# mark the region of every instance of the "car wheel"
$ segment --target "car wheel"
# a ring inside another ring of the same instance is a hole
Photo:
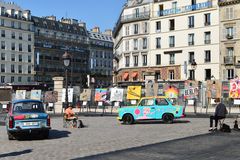
[[[172,114],[164,114],[163,116],[163,120],[164,122],[169,124],[173,123],[174,117]]]
[[[134,120],[133,116],[131,114],[128,114],[124,115],[123,119],[123,123],[129,125],[129,124],[133,124]]]
[[[12,134],[8,132],[8,140],[14,140],[15,138]]]
[[[49,135],[49,130],[43,132],[43,137],[44,139],[48,139]]]

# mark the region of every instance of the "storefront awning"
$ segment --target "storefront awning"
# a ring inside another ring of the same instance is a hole
[[[125,74],[124,72],[123,79],[126,80],[128,78],[129,74],[127,71]]]

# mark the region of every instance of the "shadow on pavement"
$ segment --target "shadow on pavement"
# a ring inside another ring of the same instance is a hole
[[[48,139],[44,139],[41,135],[37,134],[25,134],[17,137],[17,140],[24,141],[39,140],[50,140],[62,138],[69,137],[69,133],[70,134],[72,133],[68,131],[63,131],[51,129],[49,133],[49,135]]]
[[[18,156],[24,154],[26,154],[32,152],[32,149],[28,149],[21,151],[13,152],[2,154],[0,154],[0,158],[9,157]]]
[[[166,123],[160,120],[149,120],[145,121],[139,121],[135,123],[136,125],[141,124],[166,124]],[[190,123],[190,121],[188,120],[174,120],[173,124],[174,123]]]
[[[136,147],[105,153],[101,153],[97,155],[76,158],[71,160],[119,160],[119,159],[124,160],[155,160],[159,159],[164,160],[176,160],[174,159],[181,160],[209,160],[209,158],[214,159],[230,160],[234,160],[239,159],[240,136],[239,132],[234,131],[231,133],[226,133],[220,132],[203,134],[189,137],[162,142],[143,146]]]

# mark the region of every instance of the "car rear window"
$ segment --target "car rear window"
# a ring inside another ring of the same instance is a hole
[[[20,103],[15,103],[13,107],[13,113],[28,113],[32,112],[37,113],[43,113],[44,111],[43,104],[40,102],[18,102]]]

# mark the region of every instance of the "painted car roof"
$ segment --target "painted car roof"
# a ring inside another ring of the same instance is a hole
[[[21,100],[16,100],[12,101],[13,105],[14,103],[27,102],[43,102],[39,100],[29,99],[19,99]]]

